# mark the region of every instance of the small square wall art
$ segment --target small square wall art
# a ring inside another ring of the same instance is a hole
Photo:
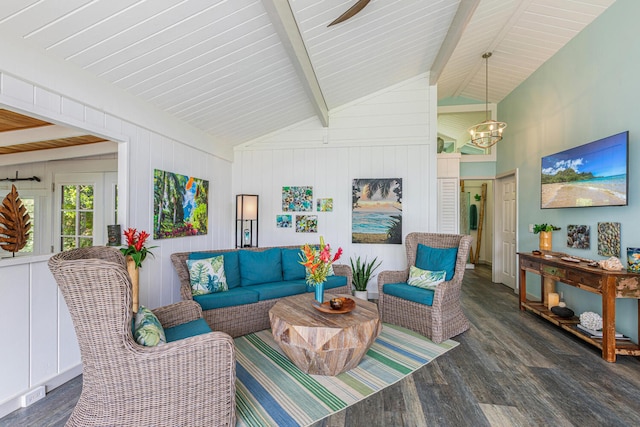
[[[318,233],[318,219],[317,215],[296,215],[296,232],[303,233]]]
[[[313,204],[313,186],[282,186],[282,210],[285,212],[311,212]]]
[[[621,251],[621,243],[620,222],[599,222],[597,226],[598,238],[598,254],[602,256],[611,257],[611,256],[620,257]]]
[[[571,248],[584,249],[590,249],[590,226],[586,225],[567,225],[567,247]]]
[[[333,210],[333,199],[331,198],[319,198],[321,199],[317,199],[317,211],[320,212],[332,212]]]
[[[292,215],[277,215],[276,218],[276,227],[279,228],[292,228]]]

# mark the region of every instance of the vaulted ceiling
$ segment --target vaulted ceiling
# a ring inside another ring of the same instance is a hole
[[[348,0],[3,0],[0,10],[0,36],[16,37],[47,55],[72,64],[140,98],[211,135],[216,143],[234,146],[314,116],[326,125],[332,109],[428,71],[432,85],[437,83],[439,98],[460,96],[485,100],[485,63],[481,56],[486,51],[494,52],[489,62],[489,102],[499,102],[609,6],[615,0],[373,0],[351,19],[330,27],[326,26],[358,1]]]

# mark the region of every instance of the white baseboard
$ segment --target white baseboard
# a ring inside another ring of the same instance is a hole
[[[60,386],[81,374],[82,374],[82,365],[79,364],[62,373],[58,374],[50,379],[39,384],[35,384],[29,389],[21,391],[18,395],[16,395],[1,403],[0,404],[0,418],[4,417],[14,411],[18,409],[22,408],[22,396],[39,387],[44,386],[47,393],[52,390]]]

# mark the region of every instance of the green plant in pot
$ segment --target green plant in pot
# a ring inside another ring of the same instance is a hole
[[[545,251],[552,251],[552,232],[561,229],[551,224],[542,223],[544,224],[535,224],[533,230],[534,234],[540,234],[539,244],[540,250]]]
[[[366,258],[363,262],[359,255],[356,259],[350,258],[350,260],[352,271],[352,280],[355,291],[355,296],[362,299],[367,299],[367,285],[372,275],[379,266],[381,265],[382,261],[379,261],[376,265],[377,257],[375,257],[372,261],[368,262]]]

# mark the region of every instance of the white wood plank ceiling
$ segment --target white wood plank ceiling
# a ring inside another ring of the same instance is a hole
[[[46,54],[71,63],[127,91],[212,135],[215,143],[235,146],[316,115],[326,124],[327,112],[357,99],[430,70],[432,83],[438,83],[439,97],[462,96],[485,100],[485,70],[482,52],[493,51],[490,61],[490,101],[497,103],[615,1],[611,0],[372,0],[357,16],[330,28],[326,25],[354,4],[355,0],[106,0],[3,0],[0,10],[0,33],[17,37]]]

